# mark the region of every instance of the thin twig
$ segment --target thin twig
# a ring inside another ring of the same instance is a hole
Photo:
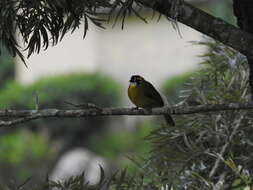
[[[40,118],[36,115],[33,116],[25,117],[12,120],[6,121],[0,121],[0,127],[11,126],[26,122]]]

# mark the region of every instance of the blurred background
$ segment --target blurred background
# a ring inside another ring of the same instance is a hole
[[[140,74],[147,80],[152,82],[160,92],[166,96],[171,104],[176,104],[180,98],[180,92],[195,70],[199,67],[200,57],[205,51],[204,47],[193,45],[191,41],[199,41],[204,38],[200,33],[186,26],[179,24],[180,31],[176,31],[167,19],[163,18],[158,22],[159,15],[152,16],[153,12],[143,11],[142,15],[149,21],[148,25],[135,17],[131,17],[126,20],[124,30],[121,30],[121,22],[117,23],[113,28],[110,22],[105,31],[90,24],[88,33],[84,41],[82,29],[66,36],[57,46],[49,48],[38,55],[33,55],[26,61],[28,68],[18,59],[12,59],[4,49],[0,61],[1,90],[0,95],[1,109],[35,109],[36,105],[35,97],[39,96],[39,109],[49,108],[74,109],[63,102],[66,101],[77,104],[93,103],[101,107],[116,106],[124,107],[132,106],[127,97],[127,87],[130,76],[134,74]],[[40,184],[48,178],[55,180],[62,180],[85,171],[86,179],[92,184],[98,183],[101,164],[107,173],[126,167],[134,172],[138,163],[131,161],[136,159],[140,161],[151,150],[151,145],[144,139],[152,130],[163,124],[161,119],[155,121],[144,117],[126,117],[66,119],[45,119],[27,123],[10,129],[6,128],[0,129],[0,185],[22,184],[25,180],[32,178],[27,185],[32,186]],[[190,2],[202,9],[233,24],[234,20],[230,0],[191,0]]]

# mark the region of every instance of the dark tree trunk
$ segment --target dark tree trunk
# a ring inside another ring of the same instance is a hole
[[[253,34],[253,0],[233,0],[233,4],[234,14],[235,15],[237,19],[237,23],[240,28],[251,34]],[[246,55],[248,61],[249,67],[249,83],[251,90],[251,98],[253,101],[253,57],[249,55]]]

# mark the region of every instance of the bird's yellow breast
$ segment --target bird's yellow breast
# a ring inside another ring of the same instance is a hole
[[[144,93],[142,89],[136,85],[134,85],[130,84],[128,88],[128,95],[133,104],[134,104],[138,107],[146,107],[147,102],[146,98],[147,99],[144,95]]]

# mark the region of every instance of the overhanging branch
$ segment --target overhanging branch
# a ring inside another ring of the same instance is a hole
[[[179,5],[178,9],[179,13],[177,16],[177,20],[182,23],[206,35],[211,37],[216,40],[228,46],[229,46],[245,55],[249,55],[253,56],[253,36],[250,34],[228,23],[223,20],[213,16],[187,3],[182,1]],[[168,17],[174,17],[170,11],[172,6],[172,0],[137,0],[145,6],[153,9]]]
[[[153,115],[162,115],[168,113],[174,115],[180,115],[200,113],[211,112],[223,111],[234,110],[248,110],[253,109],[253,102],[249,102],[247,103],[241,103],[219,104],[208,105],[190,106],[187,107],[183,106],[178,106],[170,108],[168,107],[159,108],[155,108],[151,110],[140,109],[124,108],[92,108],[72,110],[49,109],[37,110],[0,110],[0,118],[8,118],[14,120],[6,121],[0,121],[0,127],[13,125],[41,118],[53,118],[51,117],[60,118],[80,118],[100,116],[108,116],[131,115],[140,115],[144,116]]]

